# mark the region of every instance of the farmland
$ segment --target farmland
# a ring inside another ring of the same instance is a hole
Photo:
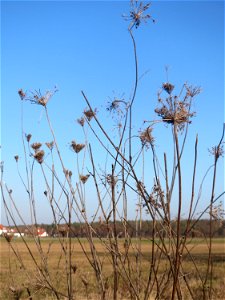
[[[66,293],[66,276],[65,265],[68,263],[64,256],[61,242],[63,243],[65,248],[68,246],[66,240],[60,241],[59,239],[49,238],[42,239],[39,248],[33,239],[26,238],[27,247],[21,238],[14,238],[11,243],[12,248],[5,239],[1,237],[0,242],[1,262],[0,281],[1,299],[14,299],[16,298],[12,291],[17,290],[21,297],[16,299],[28,299],[29,292],[33,299],[55,299],[51,292],[41,284],[38,268],[35,265],[35,261],[41,268],[43,264],[44,259],[49,272],[49,278],[62,294]],[[74,299],[99,299],[98,292],[98,288],[93,270],[88,261],[87,257],[90,257],[90,251],[88,241],[83,238],[80,241],[83,247],[83,251],[77,239],[72,239],[72,259],[73,281]],[[205,273],[207,267],[208,249],[206,242],[202,239],[191,239],[187,244],[187,248],[183,255],[182,272],[189,280],[193,293],[197,299],[201,299],[201,292],[199,289],[199,276],[197,276],[196,267],[200,275]],[[213,252],[213,299],[224,299],[225,279],[224,269],[225,265],[225,239],[214,239],[212,248]],[[110,255],[105,250],[105,246],[104,241],[95,240],[94,244],[103,268],[103,273],[108,277],[107,299],[112,299],[112,288],[113,272]],[[141,243],[141,255],[140,266],[143,282],[147,280],[151,257],[151,242],[144,238]],[[129,250],[130,262],[136,267],[135,261],[137,253],[136,240],[132,240],[133,250]],[[120,281],[119,288],[120,299],[128,299],[129,295],[123,281]],[[161,276],[162,276],[167,263],[162,256],[159,266]],[[122,253],[124,241],[122,238],[119,242]],[[33,254],[33,260],[29,252],[29,251]],[[190,251],[191,255],[187,255],[187,251]],[[161,299],[170,299],[166,296]],[[192,260],[195,260],[195,268]],[[154,300],[154,290],[152,296]],[[189,299],[188,297],[183,299]]]

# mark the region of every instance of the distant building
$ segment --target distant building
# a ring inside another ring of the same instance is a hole
[[[3,234],[8,233],[8,231],[7,227],[3,226],[4,225],[0,224],[0,236]]]
[[[12,230],[11,228],[9,232],[15,236],[13,237],[20,237],[25,235],[25,233],[23,231],[19,230],[19,232],[16,228],[12,228]]]
[[[41,228],[37,228],[37,235],[40,237],[48,237],[48,233],[44,230],[46,229]]]
[[[15,237],[27,236],[31,236],[46,237],[48,236],[48,234],[45,230],[44,228],[39,227],[31,228],[30,226],[30,230],[26,228],[21,228],[17,229],[17,228],[6,227],[1,224],[0,225],[0,236],[7,235],[11,235]]]

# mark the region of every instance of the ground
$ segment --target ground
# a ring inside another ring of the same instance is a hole
[[[50,238],[45,238],[41,239],[41,248],[38,248],[33,239],[26,238],[27,248],[21,238],[15,238],[11,241],[13,248],[9,247],[9,243],[3,238],[0,238],[0,251],[1,255],[0,276],[0,299],[16,299],[15,295],[11,290],[21,291],[21,298],[17,299],[28,299],[27,287],[33,294],[31,299],[55,299],[49,291],[44,289],[38,273],[35,268],[35,264],[31,257],[31,253],[39,266],[44,265],[40,258],[41,257],[46,259],[50,277],[54,285],[60,290],[66,293],[66,262],[61,245],[58,239]],[[72,238],[72,247],[73,251],[72,258],[72,263],[74,299],[78,300],[83,299],[99,299],[98,292],[98,288],[95,279],[94,273],[77,240]],[[196,266],[203,278],[207,267],[208,247],[204,240],[198,239],[192,239],[188,245],[188,248],[191,252],[196,265],[195,267],[190,258],[184,253],[183,260],[182,271],[188,279],[192,290],[197,299],[201,300],[201,292],[199,289],[199,279],[196,273]],[[213,299],[225,299],[223,291],[225,290],[225,276],[224,272],[225,262],[225,239],[213,239],[213,260],[214,264],[213,271]],[[100,242],[96,240],[95,245],[99,255],[103,268],[103,273],[108,279],[107,299],[112,299],[112,294],[113,272],[111,264],[111,256],[107,254],[104,247]],[[148,275],[148,271],[151,255],[151,243],[146,239],[141,242],[142,257],[140,266],[143,282],[146,282]],[[129,294],[125,283],[121,279],[120,284],[120,297],[117,299],[129,299]],[[90,252],[87,240],[82,239],[81,242],[89,257]],[[134,263],[136,258],[135,251],[131,251],[130,256],[131,262]],[[166,261],[161,260],[160,271],[163,275],[163,270],[166,266]],[[120,243],[122,249],[124,241],[121,238]],[[26,268],[26,272],[21,266],[21,261]],[[184,299],[190,299],[188,296]],[[43,251],[44,255],[40,255]],[[17,253],[17,258],[14,253]],[[165,297],[161,299],[168,299]]]

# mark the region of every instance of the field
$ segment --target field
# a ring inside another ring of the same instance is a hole
[[[20,238],[14,238],[12,242],[13,250],[9,245],[5,239],[1,238],[0,241],[1,264],[0,275],[0,288],[1,294],[0,299],[29,299],[29,291],[32,295],[32,299],[55,299],[51,293],[44,289],[37,270],[26,247]],[[99,299],[98,294],[98,289],[93,271],[78,242],[76,239],[72,239],[72,247],[73,251],[72,258],[73,273],[74,299]],[[43,257],[46,259],[50,277],[57,289],[66,293],[66,274],[65,270],[66,260],[63,254],[61,246],[58,239],[53,239],[47,238],[41,240],[41,246],[43,253]],[[213,242],[213,299],[225,299],[224,291],[225,289],[225,239],[214,239]],[[208,249],[205,241],[198,239],[192,239],[188,245],[188,249],[191,250],[192,256],[200,273],[203,277],[207,266]],[[190,286],[197,300],[201,300],[201,291],[199,291],[199,279],[196,274],[196,270],[190,257],[184,253],[182,267],[182,271],[189,280]],[[108,280],[107,299],[112,299],[112,289],[110,289],[113,279],[113,273],[110,254],[106,254],[105,249],[101,242],[96,240],[95,245],[103,267],[103,273],[107,276]],[[147,271],[149,270],[151,254],[151,243],[144,239],[141,244],[142,255],[140,264],[141,274],[143,281],[147,280]],[[36,245],[32,239],[26,239],[27,244],[38,264],[42,265],[38,249]],[[128,299],[127,289],[123,281],[120,281],[120,299]],[[135,265],[136,253],[135,248],[130,253],[130,261]],[[166,263],[162,258],[159,266],[162,276]],[[90,253],[87,241],[82,239],[82,244],[86,250],[89,257]],[[16,252],[26,268],[25,272],[13,251]],[[16,297],[12,290],[20,291],[21,298]],[[160,299],[170,299],[167,295]],[[121,238],[121,250],[124,241]],[[183,299],[189,299],[188,297]]]

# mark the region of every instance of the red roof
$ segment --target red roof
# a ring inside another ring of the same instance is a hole
[[[42,235],[42,234],[46,233],[46,230],[42,228],[37,228],[37,233],[38,235]]]

